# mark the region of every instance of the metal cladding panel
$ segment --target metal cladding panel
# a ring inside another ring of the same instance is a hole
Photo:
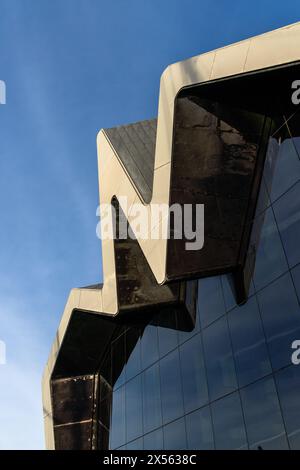
[[[154,170],[155,146],[157,119],[137,122],[133,124],[108,129],[104,129],[106,134],[123,165],[146,203],[150,203],[152,194]]]

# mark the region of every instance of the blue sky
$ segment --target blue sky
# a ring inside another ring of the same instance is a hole
[[[160,74],[168,64],[299,20],[299,1],[251,0],[0,0],[0,80],[5,80],[7,89],[7,104],[0,107],[0,340],[5,341],[7,349],[7,365],[0,365],[0,449],[39,449],[44,447],[40,384],[42,371],[70,289],[101,281],[101,248],[95,232],[97,220],[95,215],[98,202],[96,135],[99,129],[127,123],[156,116]]]

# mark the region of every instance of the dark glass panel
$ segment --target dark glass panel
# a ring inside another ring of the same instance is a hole
[[[180,355],[181,369],[183,388],[184,404],[185,412],[189,412],[208,403],[208,392],[203,353],[202,343],[200,334],[198,334],[186,342],[180,347]]]
[[[158,429],[145,435],[144,436],[144,449],[147,450],[162,450],[163,448],[163,434],[162,427]]]
[[[126,438],[127,442],[132,440],[142,435],[142,397],[141,374],[133,379],[126,383],[125,387],[126,405]]]
[[[142,376],[143,396],[143,416],[144,434],[162,425],[161,406],[160,385],[159,368],[159,364],[155,364],[143,372]]]
[[[115,449],[120,446],[124,444],[126,439],[125,432],[125,386],[118,389],[113,393],[112,414],[111,422],[110,443],[110,449]]]
[[[247,449],[248,447],[242,411],[239,393],[237,392],[213,403],[211,406],[213,424],[216,449]]]
[[[194,327],[192,331],[183,331],[179,329],[178,334],[179,344],[181,344],[185,341],[189,339],[198,332],[200,328],[199,307],[198,301],[199,295],[199,281],[196,281],[197,285],[196,284],[196,288],[193,283],[191,283],[195,281],[190,282],[187,282],[186,287],[186,302],[188,302],[188,305],[192,306],[195,301],[195,323]]]
[[[234,391],[237,387],[237,383],[235,370],[232,351],[229,335],[227,321],[226,317],[223,317],[211,325],[203,331],[203,341],[207,374],[210,399],[214,400],[224,395]]]
[[[298,266],[294,268],[291,272],[292,272],[292,275],[294,283],[298,297],[298,300],[300,300],[300,265],[298,265]]]
[[[99,416],[98,417],[101,424],[104,425],[108,430],[110,426],[111,414],[111,405],[112,399],[111,401],[111,396],[106,396],[104,399],[99,402],[100,404]]]
[[[299,398],[300,384],[300,366],[291,365],[291,366],[278,372],[276,375],[277,388],[288,437],[291,449],[300,450],[300,402]]]
[[[213,277],[209,278],[199,279],[198,300],[198,307],[200,319],[200,324],[202,328],[207,326],[225,313],[225,308],[221,282],[220,277]]]
[[[232,309],[237,305],[236,303],[235,296],[234,291],[235,293],[232,276],[229,273],[228,275],[224,275],[220,277],[223,290],[224,299],[225,301],[225,305],[226,311],[230,311]]]
[[[97,450],[105,450],[109,449],[109,428],[107,428],[100,423],[99,421],[97,424]]]
[[[186,449],[187,446],[186,441],[186,433],[184,417],[180,419],[169,424],[163,428],[164,438],[164,450],[179,450]]]
[[[274,211],[282,239],[285,251],[290,267],[294,266],[300,262],[300,245],[299,241],[300,237],[300,183],[298,183],[273,205]]]
[[[272,210],[270,207],[266,212],[258,217],[255,221],[254,231],[258,230],[257,229],[256,225],[262,226],[256,253],[254,276],[254,282],[256,289],[260,289],[279,276],[288,270],[288,268],[282,245]]]
[[[126,355],[127,359],[126,370],[126,380],[128,380],[141,372],[141,355],[140,334],[140,330],[132,328],[126,331]]]
[[[176,314],[172,312],[168,314],[161,315],[161,321],[163,324],[163,326],[158,327],[159,351],[161,357],[162,357],[172,350],[176,348],[178,344],[178,336],[177,327]]]
[[[259,191],[259,195],[256,210],[255,215],[256,217],[267,209],[268,206],[269,208],[270,202],[270,201],[266,185],[264,178],[262,178],[261,185]]]
[[[276,370],[286,365],[290,364],[290,358],[291,344],[294,339],[300,337],[300,312],[295,290],[292,283],[290,274],[287,274],[275,281],[258,294],[258,299],[265,331],[268,343],[272,366]]]
[[[100,400],[101,400],[107,396],[107,394],[111,394],[112,390],[112,364],[111,351],[109,347],[100,367],[99,380],[99,384]]]
[[[298,109],[297,113],[293,114],[293,115],[288,117],[287,120],[287,125],[290,135],[293,139],[293,142],[295,146],[299,160],[300,162],[300,114]]]
[[[228,314],[228,320],[234,353],[238,381],[240,388],[262,377],[271,373],[271,367],[261,320],[256,298],[252,296],[245,305],[236,308]]]
[[[146,368],[155,362],[159,359],[158,340],[157,327],[153,325],[147,325],[143,333],[141,340],[141,351],[142,369]]]
[[[288,445],[286,437],[281,413],[277,394],[273,378],[267,378],[259,381],[241,390],[241,395],[242,403],[246,425],[248,439],[250,448],[255,449],[276,450],[283,449],[287,449]]]
[[[208,406],[189,414],[185,416],[186,424],[186,429],[188,448],[190,450],[214,450],[214,440],[213,433],[210,410]]]
[[[112,374],[112,383],[114,390],[124,384],[125,380],[125,336],[123,333],[119,338],[112,342],[111,347],[111,352]]]
[[[178,350],[174,350],[160,361],[161,388],[162,400],[162,410],[164,423],[171,421],[183,415],[183,404],[182,387],[180,373],[179,355]]]

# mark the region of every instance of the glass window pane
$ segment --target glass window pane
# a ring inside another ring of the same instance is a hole
[[[189,339],[198,332],[200,328],[199,323],[200,325],[199,316],[199,311],[197,303],[198,303],[198,291],[199,285],[198,281],[190,281],[186,283],[186,297],[185,302],[188,307],[195,317],[194,320],[194,326],[191,331],[184,331],[180,325],[182,316],[178,318],[178,340],[179,344],[180,344]],[[186,321],[183,323],[186,324]]]
[[[244,423],[240,399],[238,392],[237,392],[213,403],[211,407],[212,416],[214,431],[216,449],[247,449],[248,447]]]
[[[126,386],[126,440],[130,441],[136,438],[142,434],[142,395],[141,378],[141,374],[133,379],[126,383],[125,388]]]
[[[267,449],[279,450],[288,448],[283,422],[274,381],[271,377],[259,381],[241,390],[241,395],[242,403],[246,425],[249,444],[252,449]]]
[[[163,428],[164,438],[164,450],[179,450],[186,449],[187,445],[186,444],[186,433],[184,417],[180,419],[169,424]]]
[[[140,439],[137,439],[128,443],[127,442],[126,448],[127,452],[129,450],[143,450],[143,438],[138,438]]]
[[[300,163],[294,142],[289,136],[288,132],[287,132],[281,144],[273,136],[270,140],[269,145],[269,150],[267,154],[267,163],[271,169],[264,175],[267,175],[268,189],[271,195],[271,201],[274,201],[284,193],[294,184],[300,179]],[[280,131],[284,133],[284,130]]]
[[[163,448],[163,435],[162,428],[160,428],[148,434],[144,435],[144,450],[162,450]]]
[[[268,180],[269,186],[269,192],[271,189],[271,201],[274,201],[292,186],[296,182],[300,179],[300,162],[292,139],[288,138],[282,141],[280,146],[274,138],[272,138],[272,145],[276,147],[277,145],[277,152],[274,150],[272,156],[273,160],[272,164],[274,165],[273,176]],[[267,158],[271,157],[268,153]]]
[[[163,326],[158,327],[159,349],[160,357],[162,357],[172,350],[176,348],[178,344],[178,337],[177,326],[176,315],[172,312],[169,314],[161,315],[161,322]]]
[[[294,287],[291,280],[290,274],[287,274],[275,281],[258,294],[258,300],[261,312],[264,328],[268,343],[272,366],[276,370],[286,365],[290,364],[291,348],[292,341],[296,338],[300,337],[300,310]]]
[[[175,350],[163,358],[160,362],[161,389],[162,399],[162,410],[164,423],[171,421],[183,415],[183,401],[181,379],[180,375],[179,354],[178,350]]]
[[[263,177],[265,182],[268,193],[270,195],[272,191],[272,185],[274,174],[276,164],[278,160],[279,149],[280,147],[278,137],[277,138],[273,136],[269,138],[265,162],[264,167]],[[280,122],[275,125],[274,121],[273,124],[274,128],[272,132],[279,128],[279,127],[284,125],[284,123],[280,117]]]
[[[295,366],[293,365],[278,372],[276,376],[277,387],[283,415],[287,432],[291,449],[300,450],[300,402],[299,398],[300,384],[300,366]]]
[[[112,383],[114,390],[124,384],[125,380],[125,336],[123,333],[119,338],[112,342],[111,347],[111,352],[112,374]]]
[[[221,281],[223,292],[225,303],[226,312],[227,311],[229,311],[238,305],[236,303],[234,291],[234,287],[233,282],[232,275],[228,274],[226,275],[221,276]]]
[[[127,359],[126,370],[126,380],[128,380],[141,372],[141,359],[140,336],[140,330],[132,328],[126,331],[126,355]]]
[[[264,178],[262,178],[260,190],[259,188],[259,195],[256,209],[255,216],[257,216],[263,212],[269,207],[270,203],[270,201],[267,190],[266,185]]]
[[[237,387],[237,383],[231,345],[228,330],[227,319],[223,317],[211,325],[203,331],[203,342],[207,374],[210,399],[214,400],[224,395],[234,391]]]
[[[184,404],[185,412],[189,412],[208,403],[208,392],[205,368],[203,354],[201,336],[198,334],[192,338],[180,347],[180,356],[182,380],[183,386]]]
[[[113,393],[112,410],[111,424],[110,433],[110,449],[115,449],[120,446],[124,444],[126,439],[125,432],[125,387],[123,386],[118,389]]]
[[[160,386],[159,369],[159,365],[155,364],[149,368],[144,372],[142,376],[143,392],[143,418],[144,432],[146,433],[162,425],[161,406]]]
[[[210,278],[199,279],[198,297],[198,301],[197,305],[199,313],[201,327],[203,328],[210,324],[225,313],[225,308],[220,277],[210,277]]]
[[[300,299],[300,265],[298,265],[298,266],[294,268],[291,272],[292,272],[292,275],[294,283],[298,297],[299,301]]]
[[[294,266],[300,262],[300,245],[299,241],[300,235],[300,183],[299,183],[294,187],[274,204],[274,211],[288,260],[290,267]]]
[[[206,407],[189,414],[185,416],[186,422],[186,428],[188,448],[190,450],[214,450],[214,441],[211,418],[209,406]]]
[[[295,146],[299,160],[300,162],[300,135],[299,114],[299,110],[297,113],[293,115],[294,116],[289,119],[288,120],[288,127],[290,134],[293,138],[293,142]]]
[[[141,342],[141,352],[142,368],[144,369],[148,367],[158,360],[159,358],[158,344],[158,340],[157,327],[153,325],[147,325],[142,335]]]
[[[256,256],[254,274],[254,282],[256,289],[260,289],[279,276],[288,270],[288,268],[282,245],[275,221],[272,209],[270,208],[255,220],[254,224],[262,225],[258,245],[256,248]],[[257,227],[254,226],[253,231],[255,231]]]
[[[252,296],[245,305],[236,308],[228,314],[228,320],[234,353],[238,382],[240,387],[247,385],[262,377],[271,373],[271,367],[261,320],[256,298]]]

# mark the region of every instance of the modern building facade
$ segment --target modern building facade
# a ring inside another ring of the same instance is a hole
[[[199,250],[186,251],[186,239],[177,239],[171,229],[171,239],[120,239],[117,229],[114,239],[102,240],[104,284],[71,291],[43,377],[43,393],[46,445],[53,449],[300,449],[300,366],[292,362],[293,342],[300,339],[300,112],[293,94],[300,76],[300,23],[293,25],[169,66],[161,77],[158,119],[101,131],[98,136],[100,202],[112,203],[133,227],[132,207],[135,202],[141,202],[150,215],[155,203],[204,205],[204,243]],[[127,207],[121,202],[124,195],[127,199]]]

